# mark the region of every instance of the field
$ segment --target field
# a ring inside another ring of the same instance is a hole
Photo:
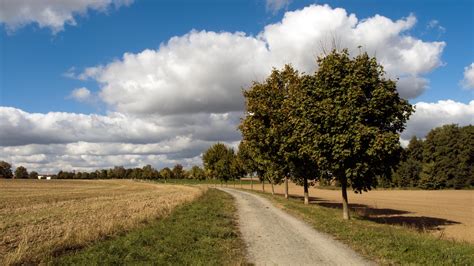
[[[474,190],[441,190],[437,191],[415,190],[374,190],[367,193],[359,194],[348,192],[349,201],[354,211],[370,220],[379,223],[399,225],[403,225],[424,231],[425,230],[441,238],[452,239],[474,243]],[[325,207],[336,208],[340,208],[341,194],[339,190],[319,189],[312,187],[309,191],[312,202]],[[290,183],[289,190],[290,195],[299,197],[303,195],[303,188]],[[275,192],[280,194],[284,193],[284,185],[275,186]],[[254,190],[262,190],[261,184],[254,184]],[[270,192],[271,188],[269,184],[265,184],[265,188],[266,192]],[[245,185],[244,188],[250,188],[250,185]]]
[[[123,235],[104,241],[98,242],[84,249],[75,251],[52,260],[51,265],[246,265],[245,254],[245,244],[241,238],[235,214],[236,208],[232,196],[216,189],[208,189],[204,194],[192,202],[179,206],[167,217],[151,222],[146,226],[135,229]]]
[[[96,241],[109,238],[150,222],[157,218],[167,216],[174,207],[193,200],[203,193],[204,188],[184,186],[163,185],[123,180],[103,180],[97,181],[75,180],[0,180],[0,265],[24,263],[28,264],[48,260],[53,256],[72,250],[84,247]]]

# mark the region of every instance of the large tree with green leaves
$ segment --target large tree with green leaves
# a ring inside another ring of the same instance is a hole
[[[254,161],[261,178],[268,179],[272,185],[272,192],[274,192],[273,185],[281,183],[288,175],[289,171],[283,152],[283,146],[287,137],[287,133],[284,126],[287,121],[287,114],[283,108],[284,102],[288,95],[289,87],[294,86],[298,83],[299,79],[298,74],[291,66],[287,65],[281,70],[273,69],[269,77],[263,82],[255,82],[248,90],[244,91],[244,95],[246,102],[246,115],[239,127],[242,133],[244,141],[248,149],[252,151]]]
[[[413,109],[409,103],[398,95],[395,82],[384,77],[383,67],[377,63],[376,59],[364,53],[352,58],[347,50],[339,51],[334,51],[327,55],[318,59],[318,69],[314,75],[304,77],[301,83],[301,96],[294,98],[296,110],[291,110],[290,122],[295,129],[293,137],[302,140],[301,153],[310,156],[323,175],[337,179],[341,183],[343,204],[343,219],[349,219],[349,214],[347,194],[347,187],[351,186],[355,192],[368,191],[376,185],[376,177],[391,174],[392,169],[398,162],[401,149],[399,139],[399,134],[404,128],[406,122]]]
[[[22,166],[18,166],[15,171],[15,178],[18,179],[25,179],[29,177],[28,172],[26,168]]]
[[[162,178],[164,179],[165,183],[166,183],[168,179],[173,179],[174,177],[173,173],[171,169],[167,167],[166,167],[162,169],[161,169],[159,173]]]
[[[13,174],[11,168],[11,164],[8,164],[10,163],[4,161],[0,161],[0,178],[6,178],[10,179],[13,178]]]
[[[29,179],[38,179],[38,173],[35,171],[31,171],[29,174]]]
[[[189,174],[190,178],[197,180],[202,180],[206,179],[206,175],[204,169],[203,169],[200,167],[195,165],[190,169]]]
[[[456,125],[446,125],[431,130],[427,135],[426,139],[423,143],[423,170],[421,174],[420,187],[429,189],[452,188],[460,188],[472,185],[474,170],[474,126],[470,125],[462,128]]]
[[[235,155],[233,149],[221,143],[216,143],[209,148],[203,155],[203,161],[204,169],[210,174],[212,178],[227,182],[229,180],[233,177],[232,166]]]
[[[249,146],[244,139],[239,144],[238,151],[236,156],[236,160],[240,165],[243,172],[243,175],[246,175],[251,177],[251,189],[253,189],[253,176],[256,172],[258,170],[257,165],[254,159],[253,160],[253,155],[251,150]]]

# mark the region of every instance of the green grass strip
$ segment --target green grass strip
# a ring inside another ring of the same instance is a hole
[[[345,243],[364,256],[381,264],[422,265],[474,265],[474,245],[468,243],[439,239],[427,233],[420,232],[406,227],[381,224],[366,220],[353,214],[352,220],[346,221],[342,219],[342,211],[338,209],[327,208],[314,204],[304,205],[301,200],[295,199],[291,199],[287,200],[278,195],[274,196],[268,194],[260,193],[259,194],[271,200],[278,206],[295,215],[300,217],[318,230],[329,234],[333,236],[337,239]]]
[[[236,208],[232,197],[226,193],[210,188],[205,194],[193,202],[177,208],[167,217],[152,223],[143,228],[137,229],[126,234],[112,239],[97,243],[85,249],[53,259],[52,264],[63,265],[131,265],[220,265],[239,264],[244,263],[244,245],[237,227],[235,214]]]

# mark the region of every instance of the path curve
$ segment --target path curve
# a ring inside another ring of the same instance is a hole
[[[239,226],[248,250],[249,261],[258,265],[366,265],[373,264],[364,259],[348,247],[327,235],[314,230],[311,226],[281,210],[276,207],[266,199],[251,193],[239,190],[227,188],[218,188],[232,195],[236,200],[238,210]]]

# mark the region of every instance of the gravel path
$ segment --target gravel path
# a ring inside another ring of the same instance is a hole
[[[308,225],[300,220],[275,207],[267,200],[257,195],[250,193],[238,190],[226,188],[219,188],[232,195],[236,199],[238,210],[239,224],[241,232],[246,243],[250,262],[259,265],[365,265],[372,264],[343,244],[334,240],[330,236],[318,232]]]

